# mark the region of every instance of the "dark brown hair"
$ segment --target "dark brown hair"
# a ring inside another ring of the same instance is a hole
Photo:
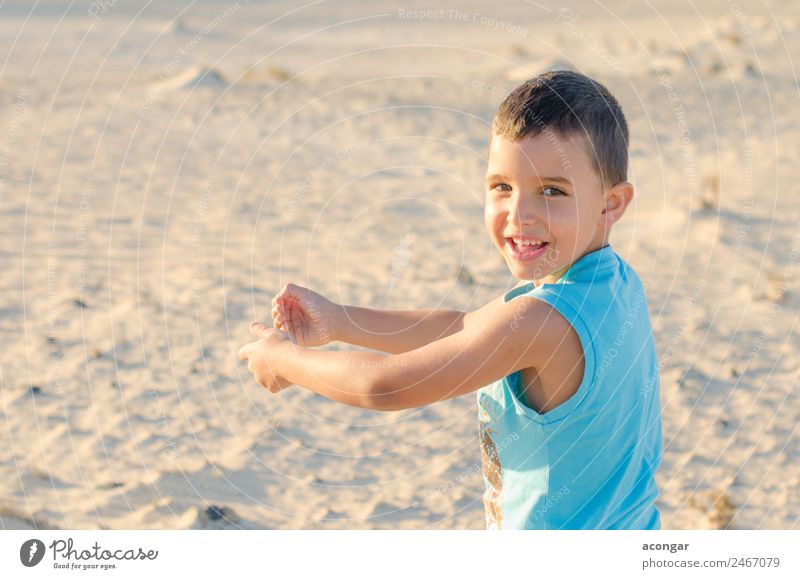
[[[627,179],[628,152],[628,126],[622,110],[614,96],[600,83],[582,74],[571,71],[561,70],[547,72],[527,81],[510,93],[499,107],[494,119],[492,129],[494,134],[516,141],[528,135],[534,136],[549,130],[564,138],[579,134],[586,139],[587,151],[604,186],[610,186]]]

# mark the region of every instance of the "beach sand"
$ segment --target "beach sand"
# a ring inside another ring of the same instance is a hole
[[[477,308],[516,285],[484,231],[482,201],[488,130],[496,107],[515,85],[547,69],[569,67],[600,79],[619,97],[631,126],[631,172],[637,195],[610,242],[644,280],[660,363],[665,457],[658,475],[663,528],[797,529],[800,514],[799,353],[797,261],[800,247],[798,92],[794,55],[800,54],[800,30],[793,2],[653,2],[651,7],[619,2],[607,9],[584,0],[566,11],[550,1],[497,7],[475,2],[451,3],[432,15],[424,3],[253,4],[249,3],[78,3],[67,13],[61,3],[4,3],[0,10],[0,247],[2,262],[0,317],[0,527],[89,529],[326,528],[480,529],[484,526],[476,405],[472,395],[414,410],[383,414],[343,406],[296,387],[274,396],[259,388],[237,357],[251,319],[269,320],[270,299],[287,281],[306,285],[341,303],[390,308]]]

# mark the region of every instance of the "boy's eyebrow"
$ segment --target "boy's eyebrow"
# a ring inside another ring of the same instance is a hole
[[[571,181],[565,178],[561,177],[541,177],[539,180],[542,182],[556,182],[561,183],[567,185],[572,185]],[[503,176],[499,174],[495,174],[486,176],[486,182],[496,181],[494,180],[506,181],[507,179]]]

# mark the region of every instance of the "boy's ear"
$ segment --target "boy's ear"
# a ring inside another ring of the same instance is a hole
[[[622,181],[608,189],[605,196],[605,208],[601,211],[605,218],[605,224],[609,226],[614,224],[621,218],[631,201],[634,193],[633,185],[627,181]]]

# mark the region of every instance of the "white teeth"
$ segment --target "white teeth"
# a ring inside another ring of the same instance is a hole
[[[520,240],[522,239],[513,238],[514,241],[517,246],[532,246],[537,247],[543,244],[545,242],[540,241]]]

